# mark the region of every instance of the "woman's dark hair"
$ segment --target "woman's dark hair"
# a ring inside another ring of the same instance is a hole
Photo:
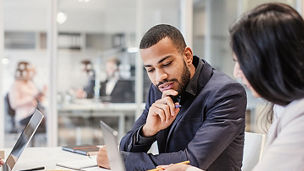
[[[267,3],[259,6],[250,11],[246,14],[232,26],[230,30],[231,40],[231,44],[233,51],[236,56],[241,69],[249,82],[258,94],[267,100],[275,104],[286,105],[292,101],[304,97],[304,21],[297,11],[285,4],[279,3]]]

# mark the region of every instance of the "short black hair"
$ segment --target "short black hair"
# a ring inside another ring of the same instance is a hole
[[[240,66],[240,67],[248,81],[258,94],[267,100],[275,104],[286,105],[293,101],[304,97],[304,20],[297,11],[288,5],[280,3],[267,3],[256,7],[247,13],[231,27],[230,31],[231,41],[231,46]]]
[[[140,49],[145,49],[150,47],[158,43],[162,39],[167,37],[171,39],[179,52],[184,52],[182,51],[186,48],[186,44],[183,36],[181,32],[176,28],[170,25],[166,24],[161,24],[154,26],[147,31],[141,40],[140,45]]]

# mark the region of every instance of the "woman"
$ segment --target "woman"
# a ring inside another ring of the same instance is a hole
[[[38,103],[42,101],[46,90],[46,86],[43,92],[40,92],[36,86],[33,82],[33,79],[35,75],[36,74],[35,69],[30,63],[23,61],[18,63],[17,68],[15,74],[15,80],[9,92],[9,100],[12,107],[16,112],[15,119],[17,126],[18,129],[22,129],[28,122],[32,114],[37,107]]]
[[[262,160],[257,165],[254,169],[255,171],[282,170],[303,170],[304,166],[304,100],[304,22],[301,16],[291,7],[285,4],[277,3],[267,3],[257,7],[245,15],[233,25],[230,31],[231,37],[231,46],[233,50],[235,63],[234,74],[235,78],[241,78],[243,83],[251,90],[254,96],[266,99],[274,104],[273,122],[268,132],[268,137]],[[175,165],[165,170],[185,170],[189,171],[200,170],[191,166],[183,165]]]

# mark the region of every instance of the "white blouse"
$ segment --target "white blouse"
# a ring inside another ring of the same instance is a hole
[[[267,140],[265,148],[262,159],[257,165],[254,169],[254,171],[266,171],[271,170],[280,171],[284,171],[288,170],[293,171],[304,171],[304,107],[304,99],[300,99],[292,102],[285,107],[279,106],[274,106],[274,119],[267,136]]]

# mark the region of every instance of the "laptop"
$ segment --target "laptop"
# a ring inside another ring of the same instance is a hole
[[[121,155],[118,149],[117,136],[117,131],[114,130],[105,123],[102,121],[100,121],[100,125],[102,130],[103,135],[105,144],[107,149],[109,162],[110,162],[110,166],[112,171],[125,171],[125,166]]]
[[[14,167],[17,161],[28,144],[36,131],[42,120],[44,116],[40,111],[36,109],[33,114],[30,120],[26,126],[23,130],[17,141],[8,157],[7,158],[3,166],[3,171],[11,171]]]

